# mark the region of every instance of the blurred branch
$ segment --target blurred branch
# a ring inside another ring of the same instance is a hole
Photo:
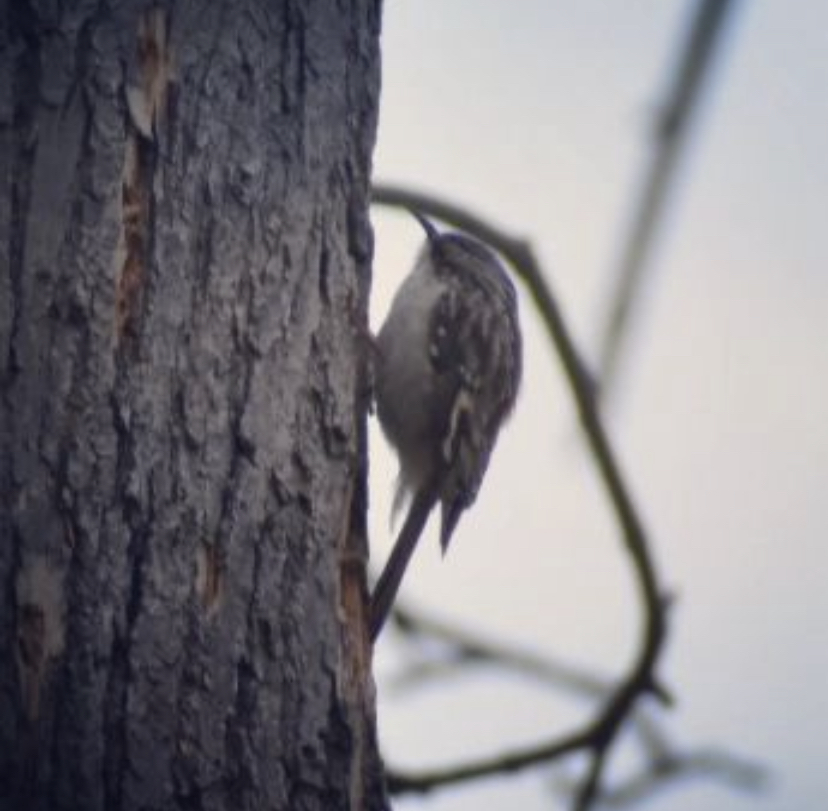
[[[409,638],[421,638],[442,643],[449,651],[442,663],[431,660],[426,664],[408,666],[405,681],[409,685],[416,681],[449,672],[457,673],[463,668],[486,665],[497,667],[537,679],[571,694],[597,702],[606,698],[612,691],[612,681],[585,670],[515,646],[486,639],[480,635],[437,620],[398,604],[392,615],[396,629]],[[652,760],[663,758],[669,750],[665,737],[650,716],[639,705],[630,720],[644,749]]]
[[[700,749],[695,751],[675,753],[653,763],[650,767],[603,792],[599,805],[606,808],[624,808],[640,804],[643,800],[648,799],[656,792],[681,779],[715,779],[745,791],[757,791],[764,787],[767,781],[767,774],[761,766],[723,751],[715,749]]]
[[[493,665],[539,679],[580,697],[595,699],[605,698],[611,689],[611,682],[571,665],[512,646],[493,642],[478,635],[432,618],[398,603],[395,607],[392,617],[396,628],[408,637],[419,637],[438,641],[447,646],[449,653],[444,670],[455,669],[465,666]],[[428,669],[422,666],[408,669],[406,682],[410,683],[436,674],[434,664],[430,661]]]
[[[608,390],[613,382],[634,306],[639,299],[648,265],[649,254],[662,217],[667,197],[673,187],[678,163],[697,108],[704,82],[710,71],[716,45],[720,41],[727,13],[734,4],[731,0],[699,0],[695,18],[690,30],[672,84],[655,125],[653,134],[654,153],[646,171],[630,229],[614,279],[612,294],[609,299],[609,309],[600,343],[600,382],[602,393]]]
[[[427,793],[435,789],[449,785],[455,785],[477,779],[519,771],[529,767],[549,763],[568,754],[589,749],[593,738],[589,729],[536,746],[519,749],[494,757],[443,769],[433,769],[419,775],[412,773],[389,772],[387,776],[388,791],[393,794],[412,793]]]
[[[576,751],[587,751],[591,756],[587,775],[579,790],[574,807],[580,811],[591,807],[598,794],[606,757],[622,726],[641,697],[651,694],[666,703],[670,699],[658,683],[655,670],[666,636],[666,614],[670,601],[659,587],[643,527],[598,412],[593,382],[577,351],[561,312],[529,243],[511,236],[461,208],[429,195],[386,185],[374,187],[373,202],[390,206],[413,209],[441,220],[480,239],[502,255],[525,285],[558,352],[575,401],[586,438],[622,531],[623,539],[638,581],[644,616],[643,633],[636,659],[628,674],[611,694],[596,718],[581,731],[555,741],[487,761],[454,768],[433,776],[431,785],[466,780],[486,774],[520,769]],[[390,787],[402,790],[399,783]],[[414,790],[410,782],[405,790]]]
[[[480,635],[426,615],[421,611],[397,604],[393,616],[394,626],[403,636],[413,641],[436,642],[446,647],[446,656],[435,662],[431,656],[429,662],[406,666],[406,685],[446,673],[457,673],[466,667],[495,666],[538,679],[581,697],[595,700],[605,697],[611,690],[610,680],[506,643],[492,641]],[[638,771],[602,791],[598,806],[616,808],[631,807],[678,780],[693,778],[715,779],[743,790],[758,790],[767,782],[767,774],[763,767],[745,758],[723,750],[712,749],[678,750],[652,715],[638,704],[629,720],[639,745],[643,764]],[[397,793],[427,791],[456,782],[456,778],[471,779],[503,771],[503,758],[477,764],[478,770],[486,764],[497,771],[460,773],[448,770],[415,775],[388,770],[389,787]],[[556,784],[568,797],[578,789],[570,782]],[[549,748],[539,747],[540,754],[548,754]],[[569,753],[555,751],[553,759]],[[525,750],[522,757],[536,754],[531,750]],[[510,769],[514,761],[506,761],[505,768]],[[528,765],[539,765],[547,761],[541,760]]]

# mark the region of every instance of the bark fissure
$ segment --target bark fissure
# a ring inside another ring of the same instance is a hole
[[[33,13],[28,4],[21,3],[15,15],[11,16],[9,37],[12,42],[22,40],[26,42],[10,71],[11,99],[9,114],[12,120],[12,134],[8,137],[13,155],[8,173],[9,181],[10,214],[8,248],[8,271],[10,283],[10,322],[8,332],[8,355],[6,361],[6,381],[10,387],[14,376],[19,370],[20,361],[17,355],[23,294],[23,270],[26,265],[26,226],[34,174],[32,170],[36,140],[33,104],[23,104],[20,99],[38,99],[40,80],[40,41],[25,30],[33,25],[31,18],[25,18]],[[4,385],[4,391],[10,390]]]

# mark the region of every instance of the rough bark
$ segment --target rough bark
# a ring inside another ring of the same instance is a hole
[[[152,4],[136,0],[65,3],[4,1],[0,53],[0,809],[370,809],[384,807],[374,738],[373,700],[364,627],[364,329],[371,249],[367,196],[378,99],[379,0],[262,0]]]

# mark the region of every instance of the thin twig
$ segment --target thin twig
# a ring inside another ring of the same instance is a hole
[[[642,639],[636,660],[629,673],[609,699],[597,718],[582,731],[557,742],[480,764],[451,770],[453,782],[482,774],[520,768],[576,750],[588,750],[593,754],[587,776],[576,799],[575,809],[582,811],[590,806],[598,793],[606,756],[617,734],[640,696],[651,693],[666,702],[667,695],[658,685],[654,670],[666,636],[666,611],[669,601],[659,589],[644,530],[598,412],[593,382],[575,347],[556,301],[528,242],[514,238],[459,207],[428,195],[386,185],[374,187],[373,200],[377,203],[416,210],[441,220],[479,238],[501,254],[524,283],[558,352],[575,401],[585,434],[621,528],[624,541],[638,580],[645,618]]]
[[[598,808],[617,809],[637,806],[660,790],[674,784],[679,780],[701,779],[716,780],[744,791],[758,792],[767,785],[768,777],[766,770],[758,764],[713,748],[671,753],[659,759],[648,760],[644,769],[609,787],[605,787],[598,804]],[[557,781],[556,789],[566,797],[572,794],[573,786],[567,782]]]
[[[735,4],[731,0],[700,0],[673,82],[653,129],[654,150],[644,177],[627,238],[615,276],[600,348],[600,383],[603,394],[612,384],[633,308],[640,295],[651,249],[661,220],[667,198],[674,184],[676,170],[706,77],[710,70],[717,44],[720,40],[729,9]]]
[[[446,664],[455,670],[462,665],[494,664],[545,681],[576,695],[594,700],[606,697],[611,690],[611,682],[584,670],[551,658],[547,655],[541,655],[510,645],[496,643],[466,629],[462,629],[425,615],[420,611],[415,611],[403,605],[397,604],[392,615],[397,628],[411,636],[421,636],[441,642],[450,648],[452,660]],[[425,675],[432,675],[432,671],[427,671]],[[407,681],[414,681],[410,676]]]
[[[504,755],[444,769],[435,769],[419,775],[412,773],[401,774],[392,772],[388,774],[388,789],[392,794],[411,793],[427,793],[442,786],[459,784],[489,776],[519,771],[540,764],[549,762],[565,755],[591,748],[591,731],[588,729],[552,742],[513,751]]]

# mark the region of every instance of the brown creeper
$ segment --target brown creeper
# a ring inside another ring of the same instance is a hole
[[[414,267],[398,291],[378,336],[375,387],[378,416],[385,434],[399,455],[400,469],[395,507],[411,495],[411,506],[391,554],[371,597],[370,638],[376,639],[392,605],[405,570],[432,508],[440,501],[442,516],[440,540],[444,554],[462,511],[474,503],[501,425],[514,406],[522,370],[521,334],[518,323],[516,294],[512,283],[496,256],[481,243],[461,233],[439,233],[425,218],[414,212],[428,236]]]

